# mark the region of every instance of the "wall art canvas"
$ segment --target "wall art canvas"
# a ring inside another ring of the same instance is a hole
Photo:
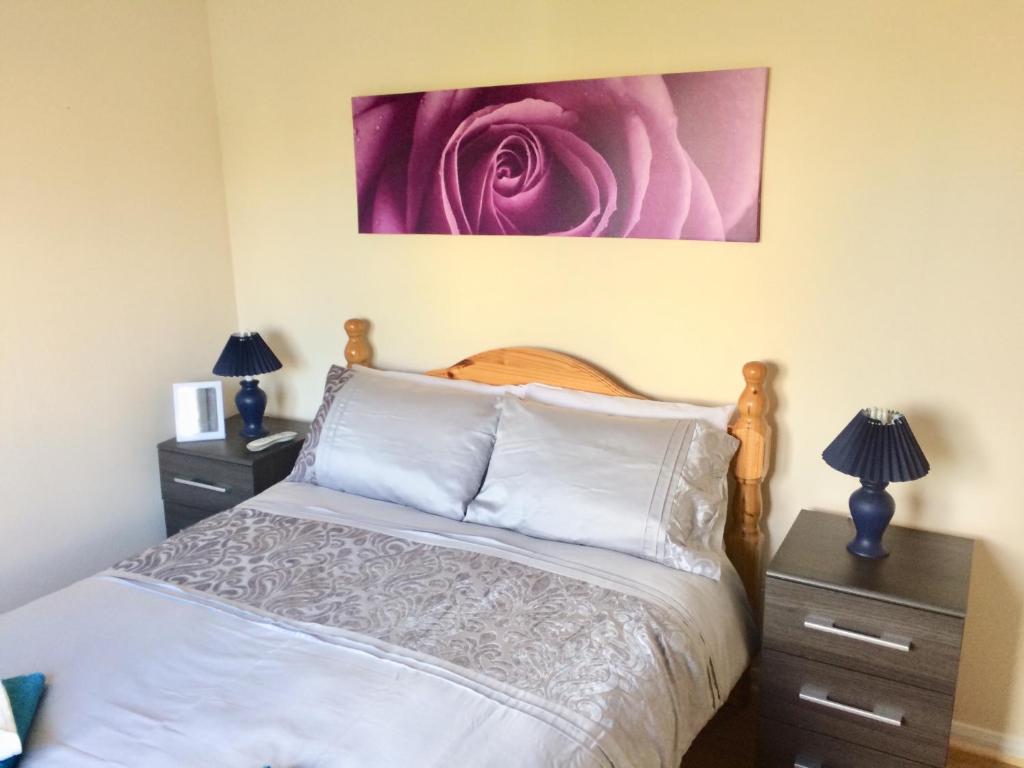
[[[588,236],[741,241],[758,241],[762,154],[768,69],[757,68],[647,76],[634,76],[359,97],[352,100],[360,232]]]

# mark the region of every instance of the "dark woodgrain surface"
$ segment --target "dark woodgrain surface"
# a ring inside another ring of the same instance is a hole
[[[272,433],[289,430],[297,432],[298,436],[290,442],[277,444],[258,452],[250,452],[245,447],[249,439],[240,437],[241,421],[239,416],[228,418],[226,425],[227,438],[221,440],[178,443],[174,438],[160,443],[158,449],[162,493],[165,505],[165,519],[168,536],[222,510],[233,507],[285,478],[290,472],[299,453],[309,426],[308,422],[268,417],[264,419],[265,426]],[[224,492],[174,482],[176,478],[223,488]]]
[[[821,734],[795,727],[775,720],[764,719],[760,722],[756,764],[761,768],[792,768],[796,765],[817,766],[824,768],[922,768],[922,764],[899,757],[883,753],[868,747],[852,744]]]
[[[728,702],[699,735],[682,761],[682,768],[753,768],[756,764],[774,768],[793,768],[794,760],[785,763],[771,762],[773,755],[778,756],[778,744],[764,744],[757,738],[759,702],[756,691],[740,706]],[[951,748],[946,768],[1012,768],[1002,763]],[[822,736],[830,746],[835,746],[847,753],[858,754],[859,748]],[[781,729],[790,727],[771,720],[772,734],[777,733],[783,742],[787,737]],[[890,764],[882,761],[877,763],[853,763],[858,768],[890,768]],[[839,763],[825,760],[822,768],[847,768],[847,763]],[[919,768],[920,764],[903,761],[891,765],[901,768]]]
[[[767,575],[964,618],[966,611],[973,541],[965,538],[895,526],[889,527],[884,541],[891,555],[881,560],[868,560],[851,555],[844,549],[854,532],[849,516],[802,510],[768,569]]]
[[[253,439],[241,437],[242,420],[237,414],[228,418],[225,425],[226,438],[218,440],[187,442],[179,442],[173,438],[161,442],[158,446],[158,450],[178,453],[251,466],[256,462],[261,462],[278,452],[286,450],[296,442],[300,445],[308,431],[309,423],[304,421],[272,417],[264,417],[264,425],[270,434],[285,431],[295,431],[299,435],[293,443],[277,444],[257,453],[248,452],[244,446]]]
[[[166,534],[170,536],[214,514],[209,511],[186,506],[165,500],[164,507]]]
[[[762,653],[760,692],[764,716],[860,745],[870,746],[886,753],[934,766],[945,766],[954,697],[766,649]],[[830,698],[848,705],[870,710],[877,705],[887,705],[903,710],[903,724],[899,727],[876,722],[800,700],[799,692],[806,683],[820,686],[829,692]]]
[[[165,500],[214,512],[232,507],[255,494],[253,467],[244,465],[174,452],[161,451],[159,460],[162,496]],[[223,493],[180,483],[176,480],[186,480],[226,489]]]
[[[764,647],[908,683],[950,695],[955,693],[964,620],[946,615],[879,601],[771,577],[767,580],[763,643]],[[811,615],[829,618],[842,628],[877,636],[886,632],[910,638],[910,651],[906,652],[877,646],[859,640],[840,637],[805,628],[802,622]]]

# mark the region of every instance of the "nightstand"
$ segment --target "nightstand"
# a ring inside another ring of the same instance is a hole
[[[309,422],[268,417],[264,419],[265,428],[272,434],[283,431],[294,431],[299,434],[293,441],[274,445],[259,452],[249,452],[245,447],[250,440],[239,435],[242,425],[241,418],[237,415],[226,419],[226,437],[220,440],[189,442],[179,442],[173,438],[158,444],[159,470],[168,536],[220,511],[233,507],[283,479],[290,473],[309,428]]]
[[[763,649],[761,656],[759,765],[774,768],[915,768],[946,765],[970,574],[973,543],[970,539],[892,526],[885,535],[890,557],[870,561],[850,555],[844,547],[854,533],[849,517],[802,510],[769,567],[766,584]]]

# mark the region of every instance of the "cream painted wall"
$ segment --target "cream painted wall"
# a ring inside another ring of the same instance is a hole
[[[842,510],[853,483],[824,466],[819,452],[860,406],[878,403],[904,408],[933,464],[929,478],[896,489],[898,522],[978,537],[957,718],[1009,736],[1024,737],[1024,645],[1020,641],[1024,595],[1024,518],[1019,509],[1021,401],[1024,261],[1024,55],[1024,4],[1016,0],[850,0],[594,2],[590,0],[527,0],[514,4],[392,0],[359,3],[210,0],[209,15],[239,313],[242,323],[269,332],[287,367],[265,381],[275,411],[308,418],[314,411],[327,365],[340,359],[345,317],[371,317],[379,365],[415,369],[444,364],[493,345],[537,344],[578,353],[653,396],[722,400],[739,393],[741,361],[757,357],[773,362],[778,442],[771,481],[770,533],[776,546],[801,506]],[[761,244],[357,235],[349,99],[352,95],[591,76],[668,72],[770,65]]]
[[[0,9],[0,426],[0,612],[68,583],[157,541],[164,534],[155,444],[173,433],[171,382],[210,378],[210,366],[236,319],[205,8],[201,0],[3,0]]]

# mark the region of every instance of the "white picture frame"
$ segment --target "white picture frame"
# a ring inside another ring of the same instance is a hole
[[[187,442],[222,439],[226,436],[222,381],[213,381],[173,383],[173,396],[176,436],[177,442]]]

